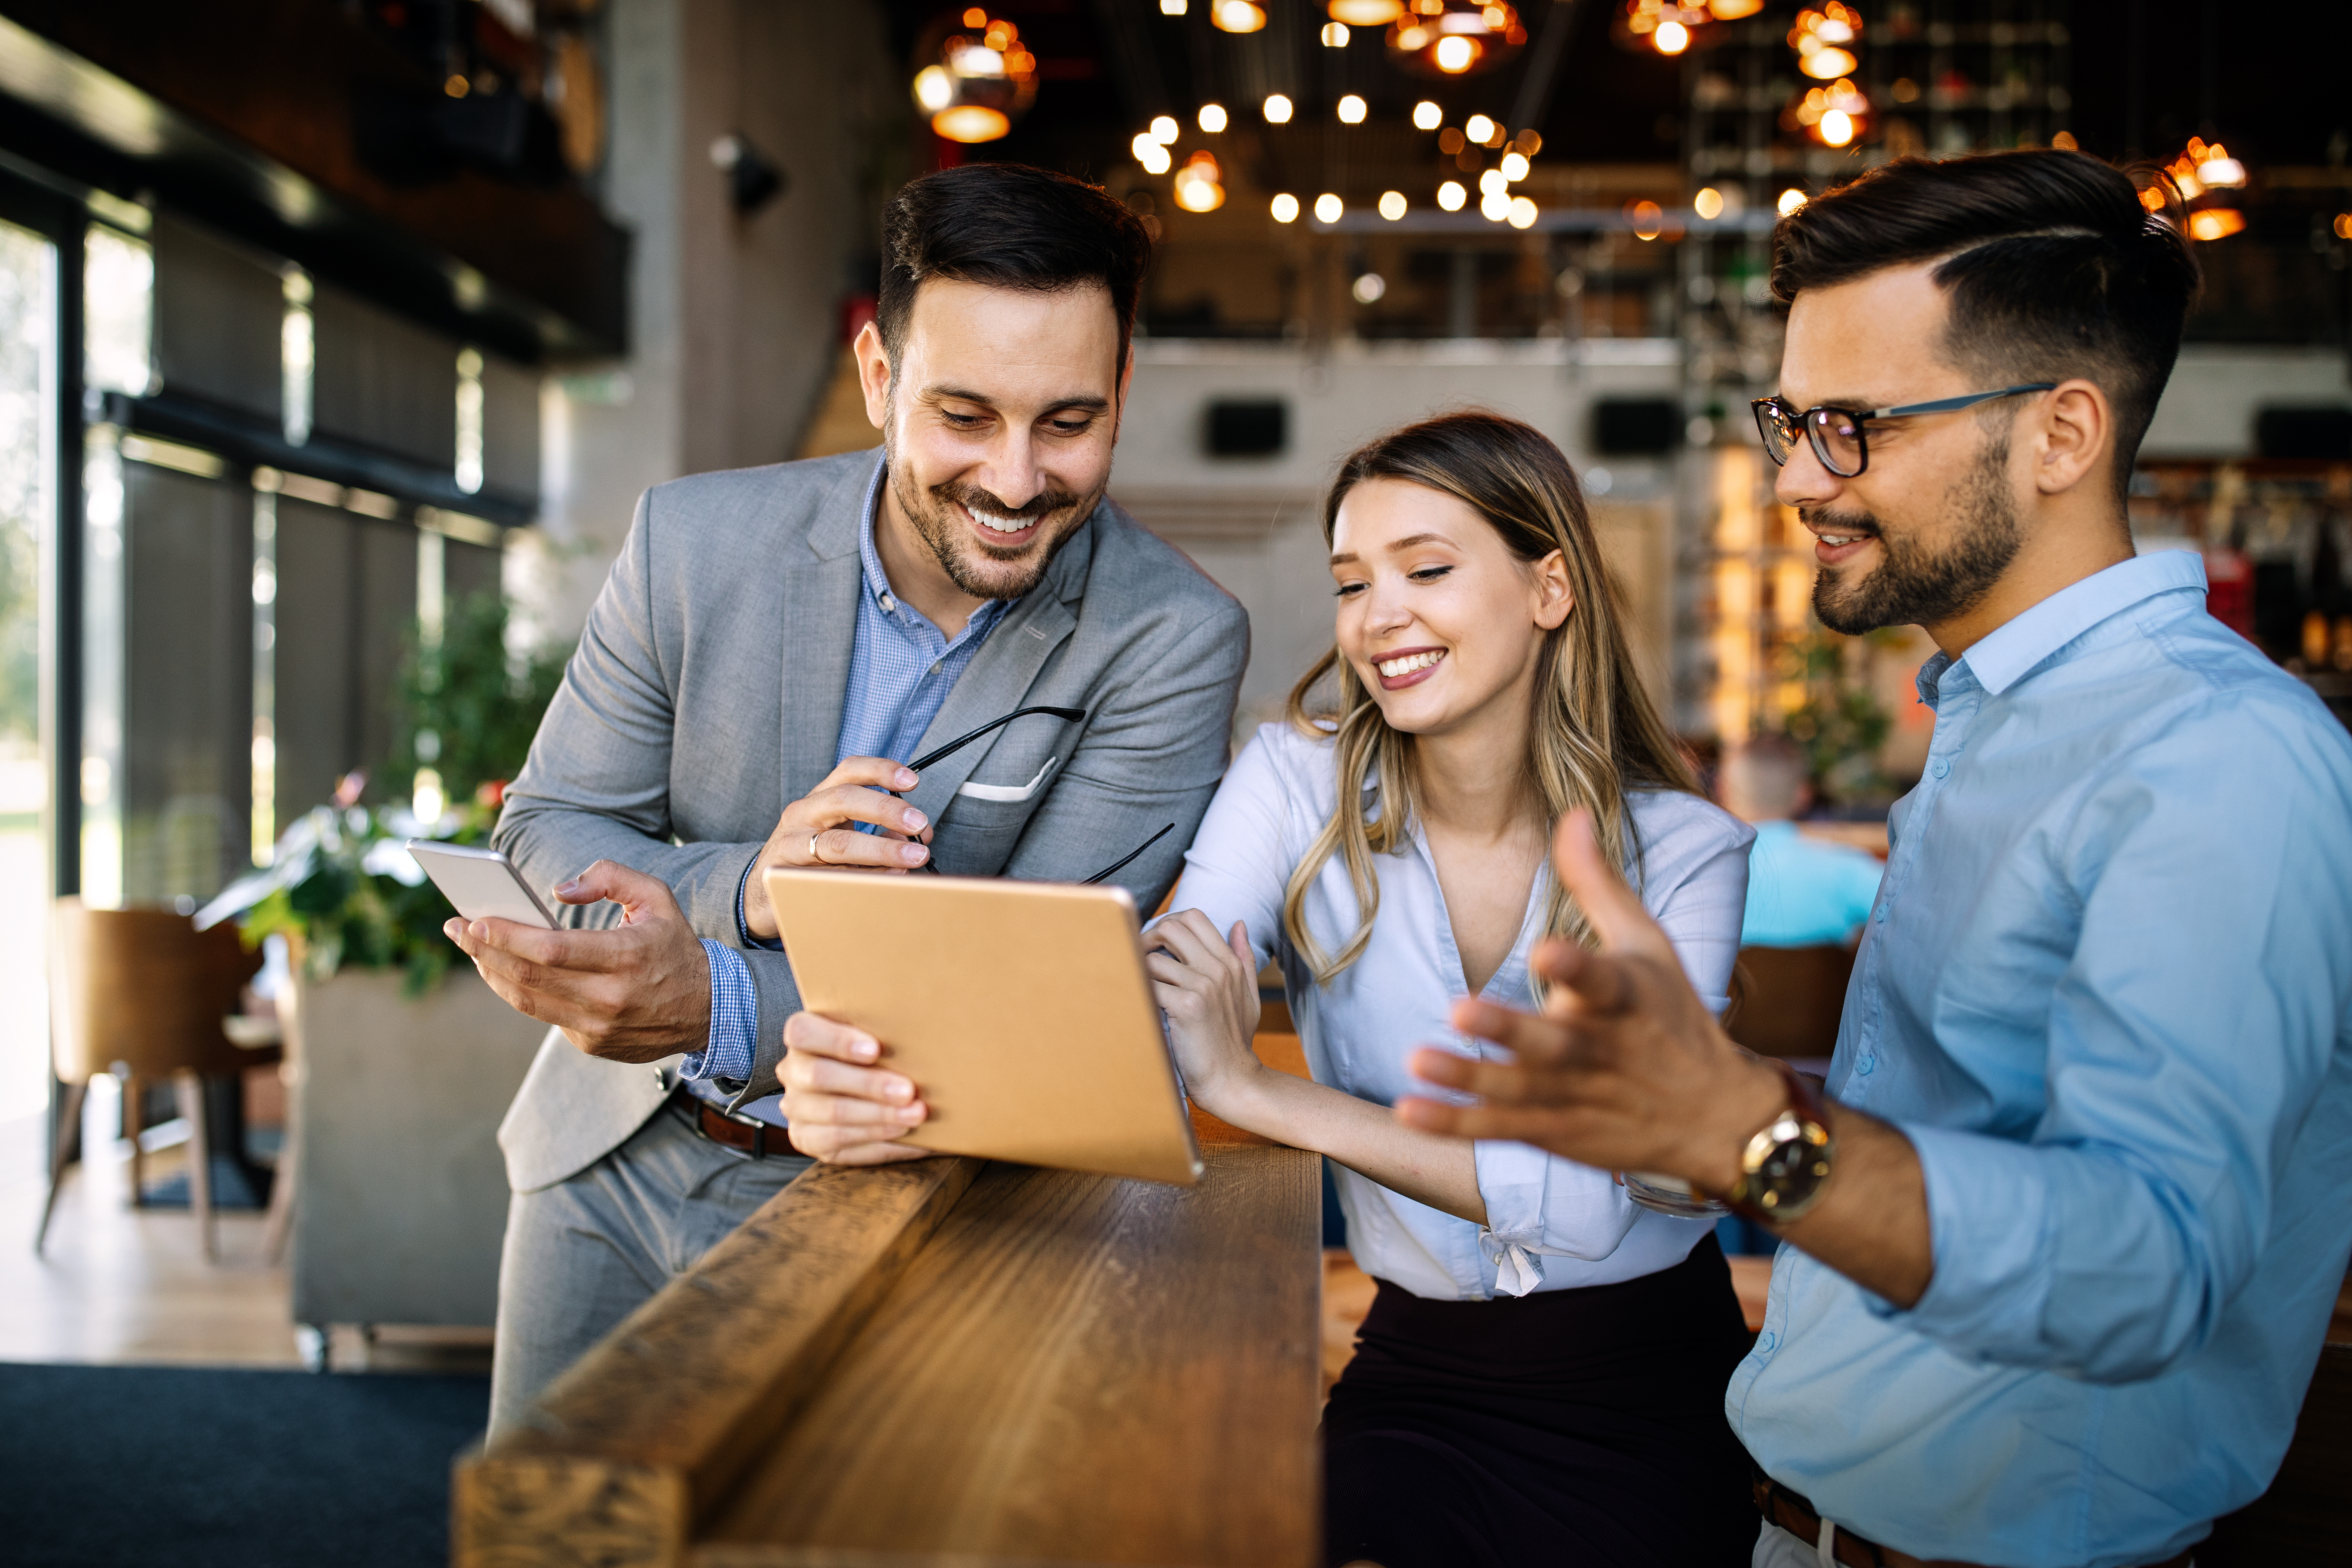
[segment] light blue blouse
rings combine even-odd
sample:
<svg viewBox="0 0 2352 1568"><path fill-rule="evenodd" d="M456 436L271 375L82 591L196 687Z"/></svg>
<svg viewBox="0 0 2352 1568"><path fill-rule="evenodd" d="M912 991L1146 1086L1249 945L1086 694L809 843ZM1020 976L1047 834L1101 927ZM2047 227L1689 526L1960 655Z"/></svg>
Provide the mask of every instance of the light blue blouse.
<svg viewBox="0 0 2352 1568"><path fill-rule="evenodd" d="M1242 920L1259 963L1276 959L1314 1079L1383 1106L1427 1089L1406 1073L1406 1056L1423 1044L1502 1055L1450 1029L1448 1010L1468 989L1426 840L1417 825L1410 852L1379 858L1380 905L1368 946L1349 969L1320 986L1282 931L1281 911L1288 879L1330 814L1337 790L1331 745L1268 723L1231 766L1189 852L1173 908L1202 910L1223 930ZM1365 1271L1428 1299L1473 1300L1628 1280L1678 1264L1710 1228L1708 1221L1673 1218L1634 1206L1610 1173L1559 1159L1522 1142L1478 1141L1475 1162L1489 1222L1485 1227L1402 1196L1333 1163L1351 1252ZM1630 810L1643 853L1641 879L1644 903L1665 929L1693 984L1718 1012L1725 1005L1745 906L1749 828L1698 796L1662 792L1631 795ZM1338 951L1356 927L1359 909L1343 864L1335 856L1309 890L1305 911L1307 927L1327 952ZM1528 951L1540 932L1549 870L1537 878L1515 946L1481 994L1504 1005L1529 1005Z"/></svg>

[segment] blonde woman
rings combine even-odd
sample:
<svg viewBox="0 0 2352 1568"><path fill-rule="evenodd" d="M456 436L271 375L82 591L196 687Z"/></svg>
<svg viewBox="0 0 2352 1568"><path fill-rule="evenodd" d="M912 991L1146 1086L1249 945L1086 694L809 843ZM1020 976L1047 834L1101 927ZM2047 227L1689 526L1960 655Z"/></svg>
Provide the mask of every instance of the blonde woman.
<svg viewBox="0 0 2352 1568"><path fill-rule="evenodd" d="M1745 1563L1757 1530L1743 1458L1724 1420L1722 1391L1748 1341L1709 1223L1638 1208L1612 1175L1515 1143L1456 1140L1401 1127L1386 1108L1413 1089L1403 1063L1423 1043L1490 1050L1449 1030L1448 1006L1465 994L1525 1004L1531 943L1582 926L1545 863L1550 825L1568 809L1590 807L1700 992L1722 1008L1740 931L1750 830L1702 798L1670 734L1638 682L1573 469L1550 440L1517 420L1469 412L1425 421L1379 438L1347 459L1324 510L1337 599L1337 646L1294 690L1287 725L1265 725L1233 764L1188 855L1175 913L1153 927L1149 963L1190 1094L1224 1121L1332 1159L1353 1255L1380 1285L1355 1357L1325 1413L1328 1561L1406 1568L1476 1563ZM1278 961L1315 1081L1265 1071L1251 1054L1260 965Z"/></svg>

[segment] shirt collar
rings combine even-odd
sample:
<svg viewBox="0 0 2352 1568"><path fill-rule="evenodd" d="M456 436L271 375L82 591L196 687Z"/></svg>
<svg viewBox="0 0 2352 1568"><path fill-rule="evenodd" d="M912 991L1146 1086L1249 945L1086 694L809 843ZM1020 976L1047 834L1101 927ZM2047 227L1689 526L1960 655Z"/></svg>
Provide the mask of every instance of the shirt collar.
<svg viewBox="0 0 2352 1568"><path fill-rule="evenodd" d="M878 458L865 498L863 521L858 534L859 554L866 593L886 614L903 613L909 616L929 621L893 594L874 542L880 498L887 477L887 461ZM966 635L988 630L1016 601L988 600L977 608L967 624Z"/></svg>
<svg viewBox="0 0 2352 1568"><path fill-rule="evenodd" d="M1937 653L1919 672L1921 697L1932 705L1937 681L1954 663L1963 663L1977 683L1992 695L2000 695L2062 647L2094 626L2158 595L2187 589L2204 591L2206 584L2202 556L2191 551L2167 550L2121 562L2072 584L2025 610L1975 643L1958 661Z"/></svg>

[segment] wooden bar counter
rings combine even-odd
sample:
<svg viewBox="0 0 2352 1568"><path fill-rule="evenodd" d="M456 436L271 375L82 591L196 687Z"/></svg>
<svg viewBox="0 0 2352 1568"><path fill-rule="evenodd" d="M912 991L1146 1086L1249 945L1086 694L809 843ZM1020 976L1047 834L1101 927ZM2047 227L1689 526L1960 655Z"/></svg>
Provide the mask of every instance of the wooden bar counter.
<svg viewBox="0 0 2352 1568"><path fill-rule="evenodd" d="M618 1329L541 1398L538 1426L459 1463L453 1490L453 1556L461 1568L898 1568L1064 1563L1307 1568L1318 1557L1319 1171L1315 1156L1252 1137L1195 1114L1207 1174L1192 1189L948 1157L868 1170L812 1169ZM1296 1043L1261 1040L1270 1062Z"/></svg>

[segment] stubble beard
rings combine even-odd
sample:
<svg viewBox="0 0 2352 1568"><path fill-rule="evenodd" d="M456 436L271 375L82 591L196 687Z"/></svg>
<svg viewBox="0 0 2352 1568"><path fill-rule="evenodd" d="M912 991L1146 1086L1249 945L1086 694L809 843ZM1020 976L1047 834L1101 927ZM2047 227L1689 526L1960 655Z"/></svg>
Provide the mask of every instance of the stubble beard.
<svg viewBox="0 0 2352 1568"><path fill-rule="evenodd" d="M925 489L915 484L897 459L896 442L886 434L885 458L887 480L901 510L957 589L976 598L1010 601L1024 597L1039 584L1054 559L1090 515L1107 488L1107 482L1084 499L1056 486L1046 489L1023 507L1011 507L985 489L951 481ZM957 503L998 516L1044 519L1044 545L1035 541L1016 549L1000 550L974 538L952 510Z"/></svg>
<svg viewBox="0 0 2352 1568"><path fill-rule="evenodd" d="M1948 493L1947 510L1961 521L1951 545L1939 553L1928 554L1915 531L1888 532L1879 520L1867 512L1846 514L1822 509L1800 509L1803 521L1825 525L1833 532L1865 533L1880 542L1883 560L1876 569L1853 582L1838 568L1822 568L1811 596L1815 616L1828 629L1849 636L1896 625L1938 626L1965 614L1982 601L2007 571L2022 542L2015 503L2007 480L2008 442L2003 438L1985 442L1970 472Z"/></svg>

